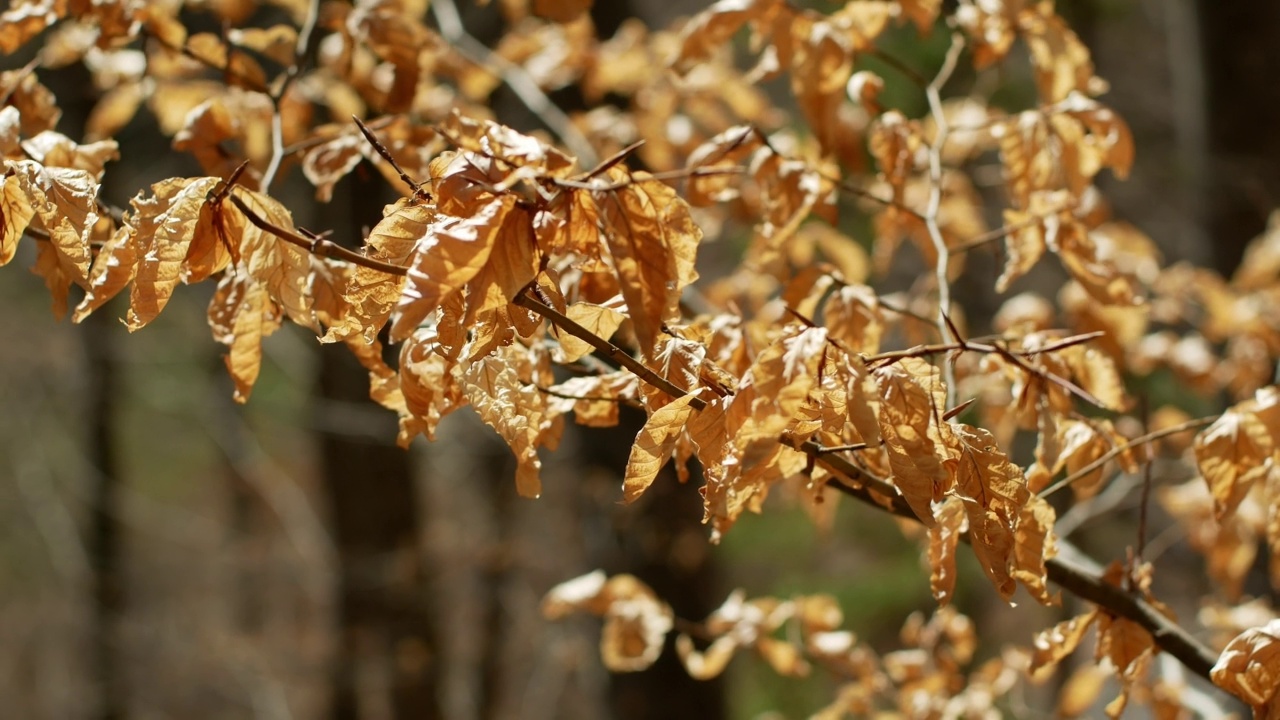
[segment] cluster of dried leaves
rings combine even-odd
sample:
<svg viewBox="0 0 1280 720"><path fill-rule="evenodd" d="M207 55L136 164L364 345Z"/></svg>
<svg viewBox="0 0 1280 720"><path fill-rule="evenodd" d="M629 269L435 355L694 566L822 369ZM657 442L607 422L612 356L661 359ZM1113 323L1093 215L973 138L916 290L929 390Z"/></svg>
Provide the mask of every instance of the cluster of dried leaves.
<svg viewBox="0 0 1280 720"><path fill-rule="evenodd" d="M589 612L605 618L600 650L606 666L619 673L645 668L660 655L667 636L676 629L674 644L682 663L692 677L708 680L721 674L738 651L753 651L782 676L805 677L817 667L846 680L832 703L812 716L820 720L868 716L896 711L903 717L999 717L995 702L1013 688L1026 664L1025 654L1012 649L971 669L979 643L972 621L949 607L942 607L928 620L918 612L908 618L900 634L904 648L879 657L850 631L842 629L843 612L834 598L825 594L784 599L768 597L750 599L737 590L703 622L678 625L670 608L633 575L607 576L600 570L554 587L544 599L543 610L548 618L558 618L572 612Z"/></svg>
<svg viewBox="0 0 1280 720"><path fill-rule="evenodd" d="M624 500L639 498L671 460L683 482L696 460L713 540L781 484L794 487L820 517L830 517L835 487L924 525L933 594L944 607L954 594L958 545L966 541L1001 598L1021 588L1043 604L1057 601L1047 585L1059 540L1047 495L1067 485L1084 502L1115 478L1149 469L1158 442L1202 476L1158 491L1161 504L1182 522L1233 603L1262 541L1279 557L1280 417L1271 373L1280 350L1280 323L1266 310L1280 300L1280 226L1258 240L1235 278L1183 266L1162 269L1152 240L1109 215L1093 181L1104 168L1123 177L1134 158L1129 128L1106 105L1087 50L1046 1L963 2L944 18L939 0L854 0L827 14L776 0L724 0L669 31L627 24L612 38L596 39L585 2L501 2L510 30L492 51L469 41L436 4L437 31L424 1L143 3L132 0L20 0L0 17L0 47L9 54L40 38L40 52L26 68L0 74L0 265L29 237L59 315L77 294L76 322L128 288L131 331L157 318L180 283L217 282L208 317L241 401L248 399L262 363L262 341L287 319L351 350L369 370L372 398L400 414L400 443L433 434L443 416L468 405L512 447L521 495L539 495L539 449L556 447L568 416L587 426L615 425L622 403L647 412L625 472ZM973 630L947 609L903 634L910 649L877 660L839 628L841 615L826 597L745 600L736 595L701 626L703 651L685 634L675 644L694 676L716 675L736 650L751 648L786 675L820 663L854 679L825 716L865 713L886 697L907 717L981 716L1009 683L1004 659L960 675L973 653ZM604 661L617 670L649 665L674 625L670 610L635 578L591 575L552 592L547 611L587 610L605 616ZM1175 717L1163 679L1145 679L1157 648L1169 649L1150 621L1105 605L1041 635L1029 667L1038 678L1073 651L1089 625L1125 690L1110 712L1141 696ZM299 165L322 202L361 161L373 164L403 193L353 250L297 225L269 188L279 174ZM146 108L175 149L191 153L207 174L158 181L118 211L98 199L118 145L110 138ZM975 92L941 99L955 65L967 59L977 72L1002 62L1025 49L1038 95L1035 107L1014 112L991 107ZM622 99L566 118L543 116L571 155L543 134L524 134L489 119L488 98L504 82L532 101L574 84L588 101ZM987 337L970 337L948 290L970 254L999 244L1004 265L993 291L1007 295ZM1213 679L1270 714L1277 673L1265 627L1234 641ZM1167 406L1140 417L1125 380L1160 374L1240 401L1220 417L1200 420ZM82 143L55 131L60 114L38 71L81 62L101 92ZM953 35L944 68L930 77L880 49L885 36ZM868 282L898 260L905 240L937 271L907 291L882 296ZM707 241L749 236L735 270L697 285L696 254ZM1150 595L1150 568L1137 562L1090 579L1172 619ZM1066 279L1055 299L1022 291L1046 254L1056 257ZM794 131L760 86L783 77L809 133ZM916 118L881 99L888 83L928 96L930 112ZM855 242L836 220L851 211L869 215L874 237ZM994 165L1003 177L1002 202L972 179ZM188 32L186 13L213 15L224 33ZM1009 450L1022 437L1035 439L1026 468ZM984 208L1000 201L1003 225L990 229ZM387 365L380 337L399 346L399 362ZM773 634L787 624L800 628L787 643ZM1213 423L1189 443L1180 434Z"/></svg>

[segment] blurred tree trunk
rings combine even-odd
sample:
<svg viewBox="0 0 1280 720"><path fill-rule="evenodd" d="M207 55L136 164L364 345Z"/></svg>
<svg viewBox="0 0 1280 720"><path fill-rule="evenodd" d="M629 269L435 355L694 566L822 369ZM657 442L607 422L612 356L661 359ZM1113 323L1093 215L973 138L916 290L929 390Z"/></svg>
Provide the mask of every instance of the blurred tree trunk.
<svg viewBox="0 0 1280 720"><path fill-rule="evenodd" d="M86 319L81 337L87 376L85 402L87 425L86 452L94 472L89 480L91 503L87 533L87 547L92 569L93 614L90 621L90 670L92 681L99 689L98 719L103 720L121 720L128 716L123 662L119 658L120 626L125 610L124 570L122 566L122 528L119 520L121 471L117 444L116 411L121 395L119 370L116 347L120 325L116 314L101 308ZM45 75L44 79L59 100L62 116L58 129L75 140L83 137L86 120L93 104L91 79L83 66L77 64Z"/></svg>
<svg viewBox="0 0 1280 720"><path fill-rule="evenodd" d="M428 720L440 716L436 694L438 661L428 605L423 557L418 544L420 527L412 454L396 446L394 416L371 407L368 395L368 374L342 345L325 345L320 348L320 369L314 417L319 420L321 467L339 559L338 636L331 714L334 720L385 718ZM337 238L359 242L363 228L381 218L385 185L374 170L362 165L353 173L345 196L351 199L348 226L335 228Z"/></svg>
<svg viewBox="0 0 1280 720"><path fill-rule="evenodd" d="M88 455L95 470L91 483L92 500L88 546L93 569L92 666L92 677L100 689L98 719L103 720L120 720L126 717L126 696L118 652L120 619L124 610L123 572L121 566L121 528L118 520L120 471L115 442L115 408L119 393L114 331L120 326L114 315L101 311L91 315L86 322L82 336L88 365L87 402L89 423Z"/></svg>
<svg viewBox="0 0 1280 720"><path fill-rule="evenodd" d="M1201 0L1198 5L1206 71L1209 145L1212 156L1208 215L1216 268L1225 274L1233 272L1242 258L1245 245L1264 229L1269 212L1280 204L1280 134L1275 130L1280 124L1280 42L1280 2L1221 2Z"/></svg>
<svg viewBox="0 0 1280 720"><path fill-rule="evenodd" d="M652 587L658 596L671 605L677 617L700 621L723 602L724 594L702 520L703 507L698 485L700 478L695 466L689 484L680 485L671 466L666 467L636 506L615 514L616 549L601 563L612 573L624 572L634 574ZM723 676L706 682L692 679L679 661L671 640L654 666L643 672L613 675L611 693L615 718L622 720L717 720L727 717ZM584 430L579 463L584 467L597 469L587 476L609 479L615 504L621 487L621 469L626 467L632 443L645 421L643 413L623 408L619 425L607 430Z"/></svg>

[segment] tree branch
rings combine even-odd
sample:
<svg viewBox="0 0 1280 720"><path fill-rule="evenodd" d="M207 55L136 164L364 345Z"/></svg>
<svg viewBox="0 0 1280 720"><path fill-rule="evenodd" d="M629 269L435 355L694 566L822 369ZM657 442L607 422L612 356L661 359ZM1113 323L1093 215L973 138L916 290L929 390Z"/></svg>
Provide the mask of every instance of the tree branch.
<svg viewBox="0 0 1280 720"><path fill-rule="evenodd" d="M671 396L674 399L682 397L695 389L682 389L641 363L617 346L600 337L562 313L534 298L526 292L518 295L512 300L513 304L526 308L543 317L562 330L589 344L598 351L636 375L643 381ZM696 410L706 409L706 401L694 396L688 404Z"/></svg>
<svg viewBox="0 0 1280 720"><path fill-rule="evenodd" d="M924 217L925 224L937 255L935 273L938 295L938 329L941 339L951 337L960 342L960 337L954 335L950 319L951 311L951 294L948 273L950 262L950 251L942 234L939 221L942 195L942 164L941 155L949 134L949 125L942 106L941 89L953 74L964 46L964 36L955 32L941 68L926 89L928 104L937 129L935 138L928 148L930 193ZM947 401L946 407L955 406L956 381L954 363L948 362L942 364Z"/></svg>
<svg viewBox="0 0 1280 720"><path fill-rule="evenodd" d="M1193 637L1138 594L1103 581L1100 568L1070 542L1059 537L1056 541L1061 554L1045 561L1048 579L1073 595L1101 606L1105 611L1138 624L1150 633L1159 647L1181 662L1188 669L1206 679L1210 679L1210 671L1217 660L1217 654ZM897 516L914 521L920 521L902 496L884 480L873 477L857 466L810 439L798 448L827 469L849 481L831 484L837 491ZM888 505L874 493L888 496ZM967 533L961 538L967 543L969 538Z"/></svg>
<svg viewBox="0 0 1280 720"><path fill-rule="evenodd" d="M1062 554L1046 560L1048 579L1078 597L1096 603L1112 614L1131 620L1150 632L1159 647L1180 661L1190 670L1207 679L1218 656L1161 613L1141 596L1103 581L1100 570L1089 568L1077 558L1087 557L1066 539L1058 538L1057 542ZM828 470L847 480L833 485L838 491L897 516L920 522L905 499L893 485L868 473L833 450L809 439L798 448ZM616 346L523 292L512 302L537 313L564 331L586 342L634 373L644 381L674 397L682 397L686 392L640 363ZM697 410L705 409L706 403L695 397L689 404Z"/></svg>
<svg viewBox="0 0 1280 720"><path fill-rule="evenodd" d="M246 217L253 225L283 241L303 249L317 256L346 261L356 265L398 276L406 276L408 272L407 268L367 257L319 236L308 238L287 229L278 226L264 219L232 192L226 196Z"/></svg>

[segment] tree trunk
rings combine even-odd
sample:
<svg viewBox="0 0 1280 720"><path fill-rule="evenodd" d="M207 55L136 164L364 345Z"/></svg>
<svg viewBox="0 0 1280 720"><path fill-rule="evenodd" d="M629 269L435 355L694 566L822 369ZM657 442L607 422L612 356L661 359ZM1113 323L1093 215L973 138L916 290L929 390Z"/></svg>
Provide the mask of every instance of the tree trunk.
<svg viewBox="0 0 1280 720"><path fill-rule="evenodd" d="M121 529L118 521L119 465L115 442L114 408L119 393L114 331L118 324L113 316L103 311L91 315L85 323L83 336L89 374L86 397L89 427L87 450L95 471L90 484L92 496L88 545L93 571L92 585L93 611L91 636L92 676L100 691L99 719L104 720L120 720L126 717L126 696L121 671L123 667L117 656L120 620L124 609L123 575L121 565Z"/></svg>
<svg viewBox="0 0 1280 720"><path fill-rule="evenodd" d="M1204 50L1209 117L1208 129L1211 158L1208 222L1214 249L1214 266L1224 274L1235 272L1247 243L1264 229L1269 213L1280 204L1280 134L1274 130L1280 125L1280 86L1274 79L1280 76L1280 4L1273 2L1219 2L1200 0L1199 7L1201 37Z"/></svg>
<svg viewBox="0 0 1280 720"><path fill-rule="evenodd" d="M412 453L395 446L395 417L371 407L368 395L368 376L346 347L327 345L320 349L320 372L314 417L319 419L323 484L329 501L335 545L339 555L339 634L331 713L333 720L380 718L427 720L440 716L436 693L438 663L419 544L420 525ZM350 223L335 236L359 240L363 226L381 219L383 185L372 169L361 167L350 178Z"/></svg>

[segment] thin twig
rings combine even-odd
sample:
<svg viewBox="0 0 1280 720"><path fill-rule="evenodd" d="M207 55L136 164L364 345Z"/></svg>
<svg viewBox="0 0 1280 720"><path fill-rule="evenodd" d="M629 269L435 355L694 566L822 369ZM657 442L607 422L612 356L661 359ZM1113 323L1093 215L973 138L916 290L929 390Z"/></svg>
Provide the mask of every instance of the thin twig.
<svg viewBox="0 0 1280 720"><path fill-rule="evenodd" d="M431 194L422 190L420 183L409 175L400 165L386 146L382 143L368 126L358 117L352 115L352 119L365 139L374 149L397 173L401 180L413 190L414 196L423 201L431 201Z"/></svg>
<svg viewBox="0 0 1280 720"><path fill-rule="evenodd" d="M212 70L218 71L227 79L233 78L249 91L261 93L269 96L271 93L269 88L256 78L251 77L233 68L230 63L230 53L228 53L228 62L224 64L218 64L196 53L186 44L178 46L172 44L159 34L148 32L145 27L140 32L144 37L149 38L168 50L181 54Z"/></svg>
<svg viewBox="0 0 1280 720"><path fill-rule="evenodd" d="M227 197L246 217L256 227L288 243L303 249L316 256L346 261L356 265L398 276L407 276L408 268L367 257L319 236L308 238L288 229L280 227L263 218L232 192Z"/></svg>
<svg viewBox="0 0 1280 720"><path fill-rule="evenodd" d="M269 188L283 161L287 154L283 139L283 121L282 104L283 98L296 78L302 74L310 41L318 19L320 0L310 0L303 24L299 29L294 52L294 60L277 88L269 94L272 105L271 137L272 153L261 180L261 187L264 192Z"/></svg>
<svg viewBox="0 0 1280 720"><path fill-rule="evenodd" d="M1040 492L1040 497L1047 497L1083 478L1130 449L1162 438L1200 428L1208 425L1215 421L1217 417L1202 417L1143 435L1124 444L1114 447L1102 456Z"/></svg>
<svg viewBox="0 0 1280 720"><path fill-rule="evenodd" d="M937 74L925 89L928 102L937 129L935 138L928 149L930 193L924 217L925 224L937 255L935 271L939 309L938 326L940 337L961 340L953 333L949 317L951 313L951 296L949 280L947 275L950 262L950 252L941 230L938 218L942 200L942 164L941 155L949 134L949 125L942 105L941 89L951 77L957 65L960 54L964 47L964 36L956 32L952 37L951 45ZM955 404L956 385L954 363L943 363L943 375L946 386L947 408Z"/></svg>
<svg viewBox="0 0 1280 720"><path fill-rule="evenodd" d="M588 180L601 174L624 160L645 144L643 140L638 140L623 148L610 157L601 162L594 168L579 179L582 180Z"/></svg>
<svg viewBox="0 0 1280 720"><path fill-rule="evenodd" d="M22 83L25 78L33 74L40 63L41 57L37 55L15 73L11 86L4 89L3 94L0 94L0 107L6 105L12 95Z"/></svg>
<svg viewBox="0 0 1280 720"><path fill-rule="evenodd" d="M868 55L876 58L899 72L920 88L925 88L930 83L927 79L917 71L898 58L874 46L864 51Z"/></svg>
<svg viewBox="0 0 1280 720"><path fill-rule="evenodd" d="M1144 451L1143 478L1139 509L1139 518L1137 530L1137 540L1134 559L1135 567L1142 562L1147 542L1149 502L1152 485L1152 472L1155 459L1154 449L1152 443L1148 443L1143 446ZM1144 428L1149 428L1149 408L1145 395L1142 404L1142 419ZM1135 579L1132 571L1129 579Z"/></svg>
<svg viewBox="0 0 1280 720"><path fill-rule="evenodd" d="M1064 206L1055 208L1042 213L1038 213L1020 221L1002 226L976 236L950 249L951 253L964 253L995 241L1000 240L1018 231L1041 224L1050 217L1072 210Z"/></svg>

